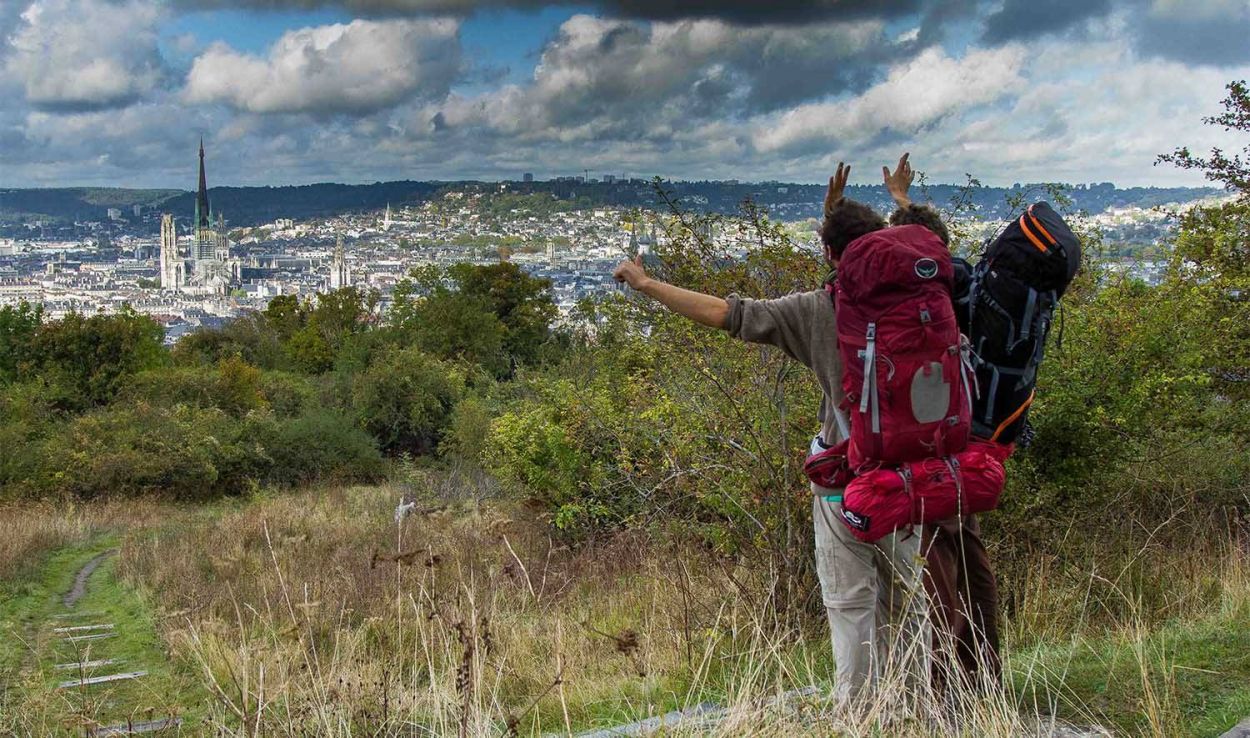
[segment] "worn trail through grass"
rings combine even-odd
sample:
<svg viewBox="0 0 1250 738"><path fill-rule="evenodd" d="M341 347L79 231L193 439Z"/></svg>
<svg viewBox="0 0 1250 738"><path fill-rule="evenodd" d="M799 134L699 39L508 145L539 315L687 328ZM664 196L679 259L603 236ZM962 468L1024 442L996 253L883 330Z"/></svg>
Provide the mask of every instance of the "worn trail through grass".
<svg viewBox="0 0 1250 738"><path fill-rule="evenodd" d="M105 535L57 550L49 555L39 575L23 583L11 583L0 607L0 664L5 686L0 698L0 732L31 736L58 735L97 736L171 732L194 720L203 707L195 682L179 672L162 647L151 611L139 595L116 578L117 537Z"/></svg>

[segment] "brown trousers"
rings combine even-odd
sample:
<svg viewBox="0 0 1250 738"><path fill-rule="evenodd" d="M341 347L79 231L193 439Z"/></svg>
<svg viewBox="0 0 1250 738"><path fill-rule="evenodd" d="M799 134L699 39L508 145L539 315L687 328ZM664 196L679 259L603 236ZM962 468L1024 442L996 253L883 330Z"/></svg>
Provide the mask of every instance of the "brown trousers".
<svg viewBox="0 0 1250 738"><path fill-rule="evenodd" d="M1001 679L999 649L997 585L975 516L952 518L924 526L921 547L926 559L923 583L929 597L934 638L933 681L935 688L942 691L953 678L961 678L968 686L984 689L999 686Z"/></svg>

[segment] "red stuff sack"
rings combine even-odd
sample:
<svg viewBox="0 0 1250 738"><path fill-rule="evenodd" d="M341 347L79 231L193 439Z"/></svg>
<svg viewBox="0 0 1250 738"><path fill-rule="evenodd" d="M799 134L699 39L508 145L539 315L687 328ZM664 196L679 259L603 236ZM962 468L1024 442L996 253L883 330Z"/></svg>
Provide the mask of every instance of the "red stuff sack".
<svg viewBox="0 0 1250 738"><path fill-rule="evenodd" d="M849 244L840 260L834 294L839 349L843 366L843 388L851 421L848 463L853 473L880 464L898 464L958 453L967 446L971 426L970 356L962 342L952 302L953 268L949 251L936 234L921 225L891 227L865 235Z"/></svg>
<svg viewBox="0 0 1250 738"><path fill-rule="evenodd" d="M871 543L902 528L942 520L953 516L987 512L996 508L1005 482L1004 462L1015 447L973 439L963 452L944 458L929 458L892 467L882 467L856 477L846 486L842 507L842 518L852 535L861 541Z"/></svg>

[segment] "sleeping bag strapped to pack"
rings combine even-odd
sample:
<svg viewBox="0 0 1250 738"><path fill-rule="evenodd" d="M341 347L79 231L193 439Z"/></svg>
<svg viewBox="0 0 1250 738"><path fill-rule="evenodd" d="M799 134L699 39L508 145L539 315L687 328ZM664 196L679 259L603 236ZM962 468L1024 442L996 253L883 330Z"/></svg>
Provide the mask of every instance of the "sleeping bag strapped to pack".
<svg viewBox="0 0 1250 738"><path fill-rule="evenodd" d="M856 539L871 543L899 529L952 517L987 512L996 508L1005 482L1004 460L1012 453L1013 447L974 439L962 452L944 458L930 458L893 467L882 467L854 478L845 488L842 509L843 522Z"/></svg>
<svg viewBox="0 0 1250 738"><path fill-rule="evenodd" d="M1080 242L1063 220L1045 201L1030 206L988 245L981 261L972 268L966 292L957 288L955 294L961 327L970 340L979 392L973 403L972 431L974 436L1006 444L1017 440L1034 397L1034 385L1057 303L1078 271L1081 258ZM955 265L957 277L964 264Z"/></svg>

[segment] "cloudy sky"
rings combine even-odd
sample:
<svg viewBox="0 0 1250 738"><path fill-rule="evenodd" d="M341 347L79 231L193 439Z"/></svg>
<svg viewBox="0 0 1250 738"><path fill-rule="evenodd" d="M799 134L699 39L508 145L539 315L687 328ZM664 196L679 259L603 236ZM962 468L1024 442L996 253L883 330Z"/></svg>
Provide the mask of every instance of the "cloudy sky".
<svg viewBox="0 0 1250 738"><path fill-rule="evenodd" d="M906 148L934 181L961 181L966 171L991 184L1046 180L1140 184L1201 184L1193 174L1151 165L1156 155L1182 144L1240 149L1243 143L1199 121L1217 110L1226 82L1250 76L1250 0L748 0L602 0L576 3L529 0L0 0L0 186L111 185L193 187L197 139L206 138L211 184L287 184L411 179L512 178L580 173L821 182L840 158L856 165L852 182L877 182L881 166Z"/></svg>

